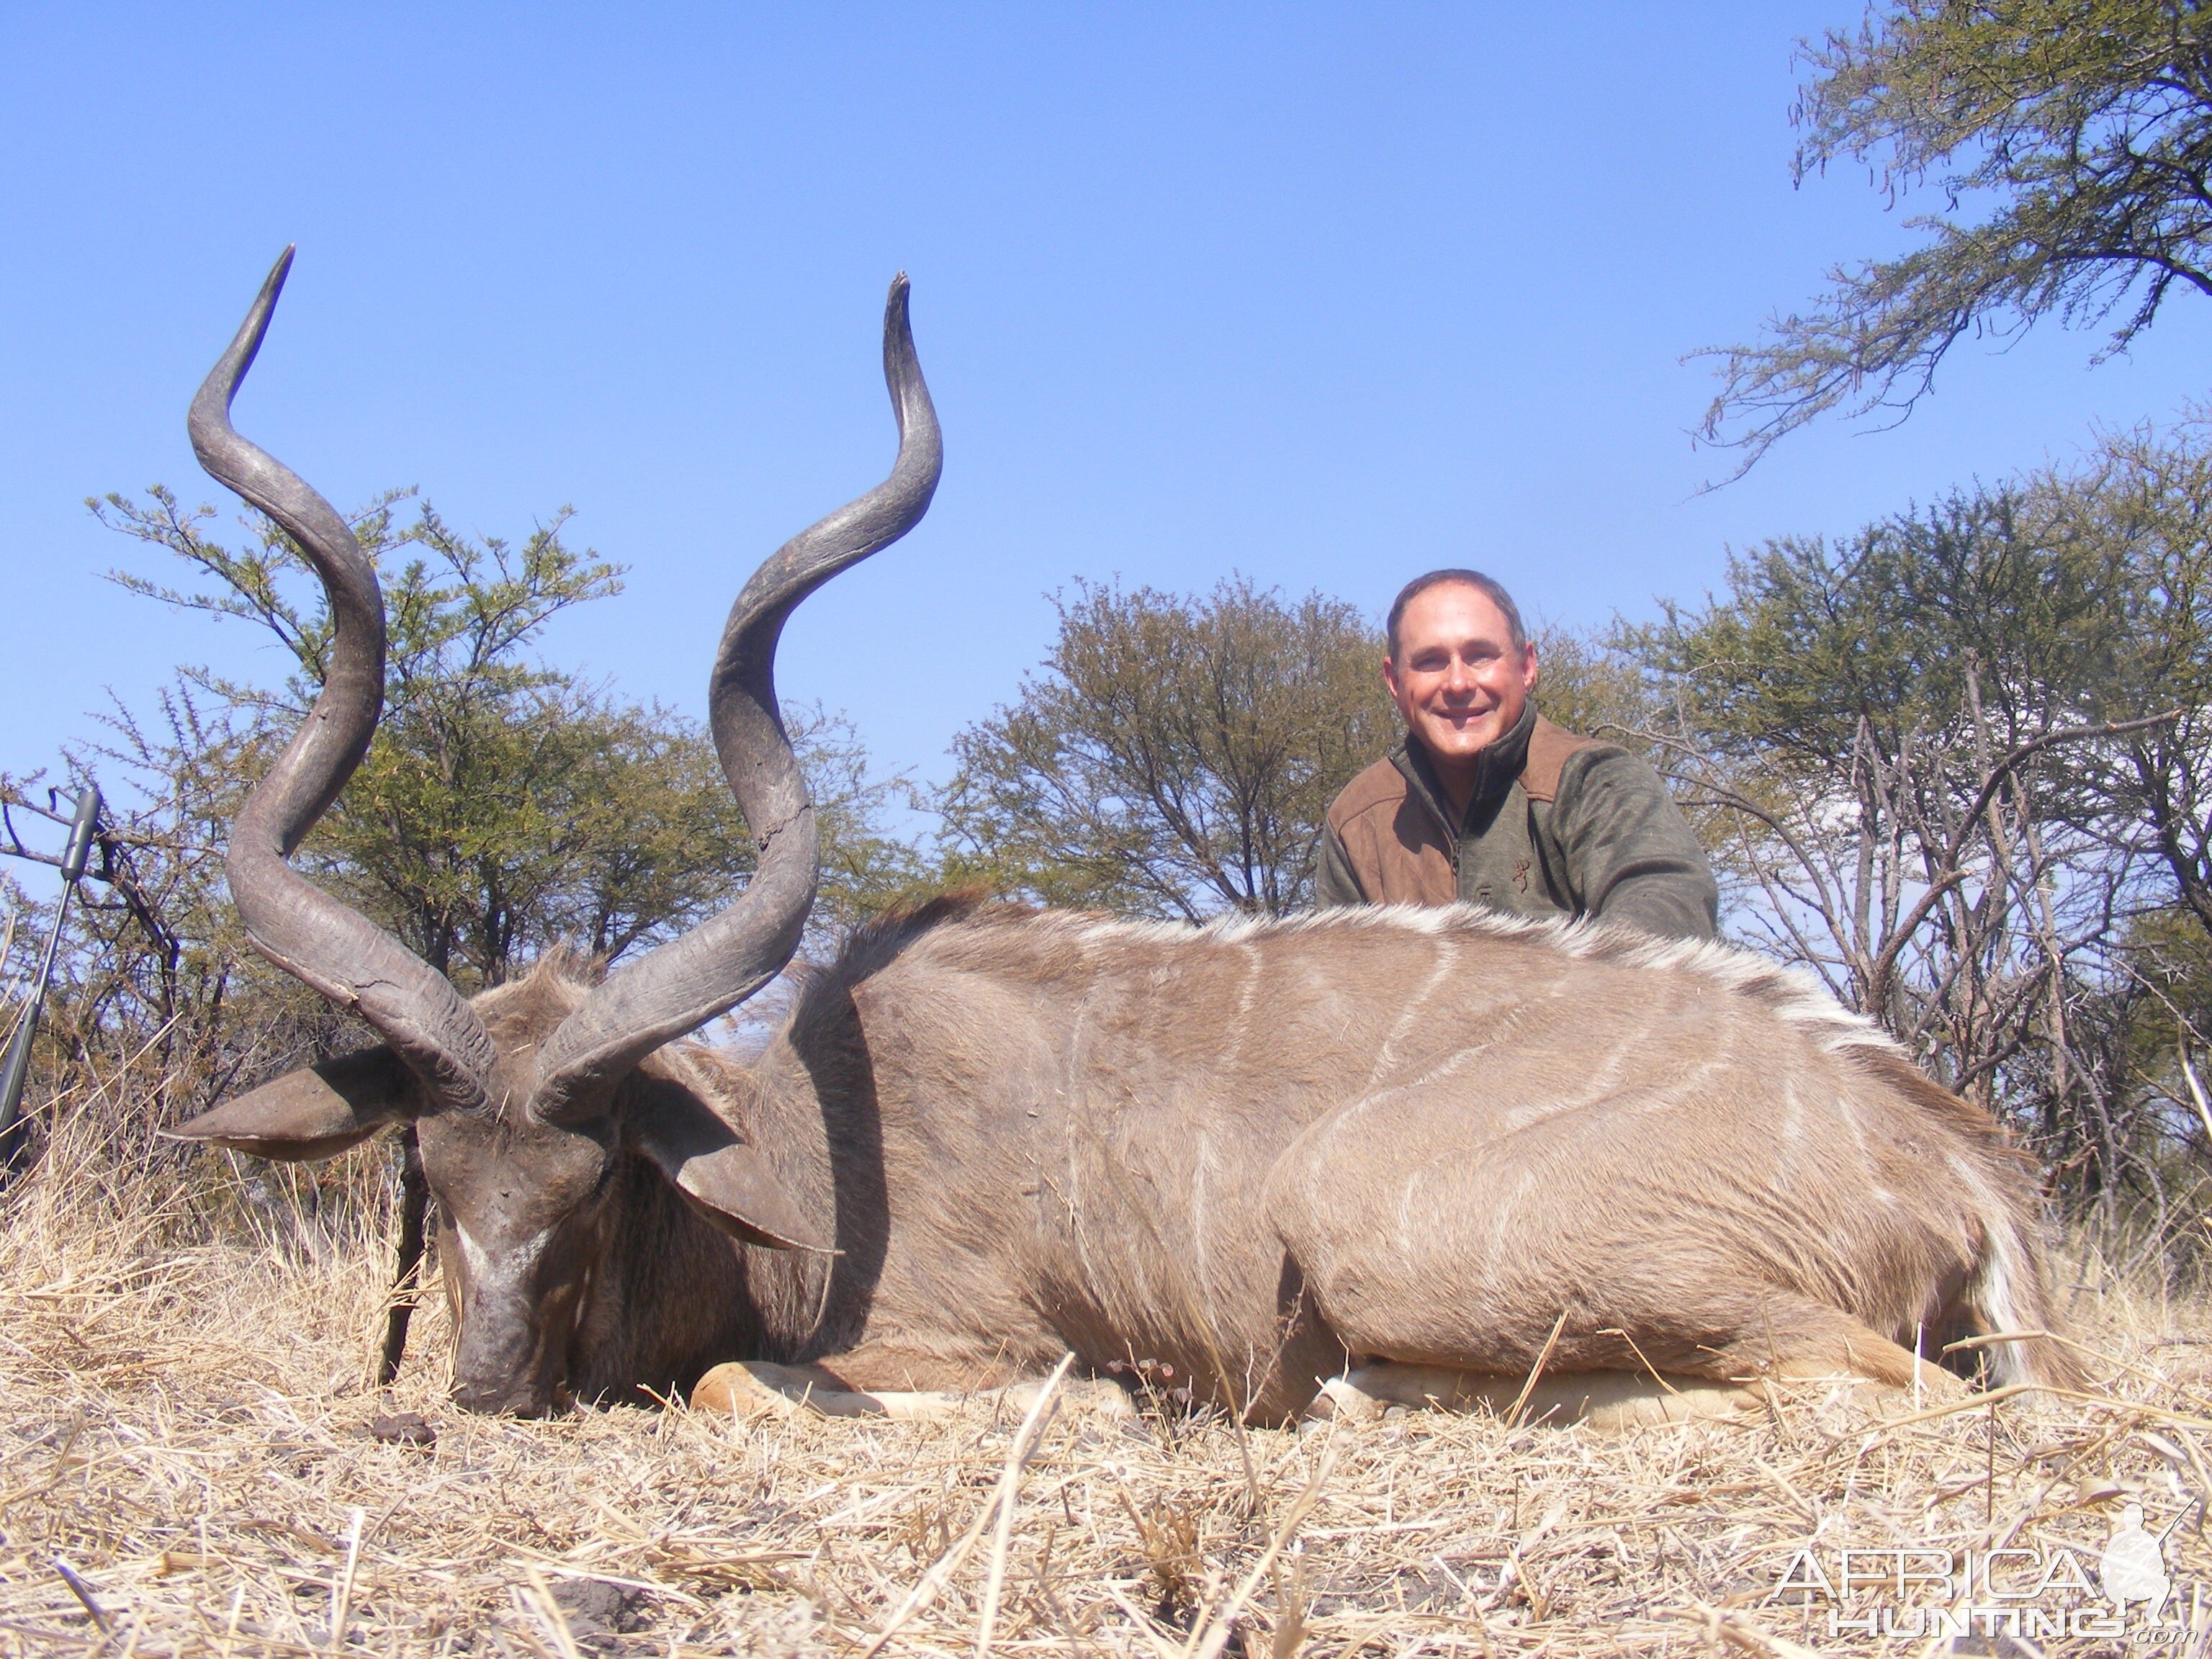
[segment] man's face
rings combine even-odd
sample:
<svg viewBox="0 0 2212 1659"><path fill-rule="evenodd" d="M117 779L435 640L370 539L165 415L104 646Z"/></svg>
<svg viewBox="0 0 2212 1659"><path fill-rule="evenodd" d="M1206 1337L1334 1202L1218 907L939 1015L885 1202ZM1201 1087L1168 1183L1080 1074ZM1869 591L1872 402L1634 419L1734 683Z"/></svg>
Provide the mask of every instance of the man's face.
<svg viewBox="0 0 2212 1659"><path fill-rule="evenodd" d="M1538 678L1537 653L1533 644L1516 648L1504 612L1485 592L1462 582L1444 582L1424 591L1407 605L1400 622L1398 656L1383 660L1384 680L1410 731L1443 767L1468 761L1508 731L1520 718Z"/></svg>

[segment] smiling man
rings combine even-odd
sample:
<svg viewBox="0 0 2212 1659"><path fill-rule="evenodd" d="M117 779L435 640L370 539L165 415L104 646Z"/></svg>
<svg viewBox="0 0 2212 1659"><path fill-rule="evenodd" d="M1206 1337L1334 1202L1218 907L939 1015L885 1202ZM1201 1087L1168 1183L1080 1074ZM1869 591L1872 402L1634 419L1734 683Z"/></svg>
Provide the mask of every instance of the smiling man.
<svg viewBox="0 0 2212 1659"><path fill-rule="evenodd" d="M1405 743L1352 781L1331 806L1322 839L1316 896L1321 905L1473 903L1534 918L1589 917L1668 937L1711 939L1716 929L1717 889L1705 853L1652 769L1621 747L1572 735L1540 717L1531 698L1539 680L1538 653L1508 592L1491 578L1473 570L1443 569L1419 577L1401 592L1390 611L1383 679L1408 728Z"/></svg>

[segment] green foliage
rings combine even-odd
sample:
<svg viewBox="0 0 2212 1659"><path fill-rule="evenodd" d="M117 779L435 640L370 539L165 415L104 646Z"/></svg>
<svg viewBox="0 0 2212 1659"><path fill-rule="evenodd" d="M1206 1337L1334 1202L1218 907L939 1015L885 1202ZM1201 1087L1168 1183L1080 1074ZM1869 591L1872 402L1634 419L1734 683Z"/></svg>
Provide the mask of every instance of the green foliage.
<svg viewBox="0 0 2212 1659"><path fill-rule="evenodd" d="M385 716L362 768L302 850L310 869L465 988L496 983L562 936L609 957L688 925L732 897L752 863L751 843L703 735L671 711L617 703L601 690L526 654L553 617L620 592L620 571L564 542L565 509L520 544L462 537L426 505L403 531L389 495L352 519L356 532L386 580L389 638ZM280 696L191 670L187 678L232 709L252 712L257 739L289 731L319 690L330 629L319 586L283 532L261 520L255 542L237 551L207 538L201 527L210 511L185 514L159 489L144 507L113 495L94 507L106 524L174 553L201 580L180 589L119 573L124 586L173 605L254 622L290 651L297 668Z"/></svg>
<svg viewBox="0 0 2212 1659"><path fill-rule="evenodd" d="M1722 385L1704 423L1709 439L1741 447L1747 468L1782 436L1827 411L1909 413L1946 354L1963 336L2014 336L2048 316L2068 325L2094 325L2132 301L2108 349L2123 349L2150 323L2177 284L2212 295L2212 15L2189 0L1888 0L1856 33L1838 32L1800 49L1814 74L1796 112L1803 134L1795 164L1800 179L1843 157L1875 167L1893 199L1915 186L1935 188L1948 211L1909 220L1928 240L1901 257L1831 271L1829 289L1808 310L1771 320L1761 342L1723 351Z"/></svg>
<svg viewBox="0 0 2212 1659"><path fill-rule="evenodd" d="M530 654L549 622L571 607L619 594L621 570L565 542L566 508L520 544L461 536L427 504L402 528L392 492L350 520L385 584L389 638L385 713L364 763L301 851L302 866L465 988L497 983L559 939L609 960L681 931L733 898L753 865L754 848L704 731L668 708L630 704ZM283 532L258 515L242 550L210 540L203 528L212 510L185 512L159 486L143 505L114 495L92 506L105 525L176 555L199 580L179 588L123 571L112 578L130 590L180 609L244 620L264 630L290 654L295 668L280 690L234 683L196 668L183 671L189 720L154 751L140 732L113 757L149 775L211 769L231 783L210 795L208 838L219 844L236 802L319 691L330 631L319 585ZM817 708L786 711L824 828L822 927L844 927L922 880L918 854L881 827L903 782L876 779L848 723ZM199 704L223 712L221 737L207 727Z"/></svg>
<svg viewBox="0 0 2212 1659"><path fill-rule="evenodd" d="M1692 691L1700 742L1729 755L1778 754L1821 772L1850 752L1864 722L1893 748L1910 729L1935 729L1964 717L1971 680L2008 746L2043 726L2093 719L2108 701L2126 629L2124 570L2108 546L2053 533L2051 504L2003 489L1961 495L1869 526L1843 546L1785 537L1729 562L1727 597L1691 612L1670 605L1666 623L1626 636L1656 672Z"/></svg>
<svg viewBox="0 0 2212 1659"><path fill-rule="evenodd" d="M949 842L945 872L1056 903L1194 919L1223 909L1279 915L1308 903L1321 826L1328 802L1354 772L1382 755L1396 736L1395 714L1380 685L1381 633L1351 605L1316 594L1292 602L1238 578L1200 599L1078 584L1073 599L1059 599L1060 635L1041 672L1025 678L1018 701L955 738L956 776L942 799Z"/></svg>
<svg viewBox="0 0 2212 1659"><path fill-rule="evenodd" d="M1656 713L1652 688L1633 658L1620 650L1601 632L1583 632L1540 623L1530 632L1538 653L1540 679L1533 697L1543 716L1570 731L1641 750L1648 750L1646 733Z"/></svg>
<svg viewBox="0 0 2212 1659"><path fill-rule="evenodd" d="M2130 732L2105 755L2092 785L2116 805L2138 845L2162 870L2172 899L2212 936L2212 445L2201 422L2167 438L2141 431L2112 437L2080 478L2052 477L2045 483L2057 533L2124 574L2115 611L2112 696L2118 708L2138 713L2172 708L2177 717Z"/></svg>

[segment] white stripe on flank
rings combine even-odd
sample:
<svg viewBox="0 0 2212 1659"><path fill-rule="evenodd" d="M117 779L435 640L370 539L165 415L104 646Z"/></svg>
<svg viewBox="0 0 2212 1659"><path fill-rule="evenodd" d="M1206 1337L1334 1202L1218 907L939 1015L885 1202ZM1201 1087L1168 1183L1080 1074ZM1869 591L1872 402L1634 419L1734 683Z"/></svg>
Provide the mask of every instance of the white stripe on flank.
<svg viewBox="0 0 2212 1659"><path fill-rule="evenodd" d="M1396 1062L1395 1045L1411 1031L1425 1006L1444 981L1459 958L1461 948L1457 943L1446 939L1440 946L1437 963L1418 993L1407 1003L1379 1048L1366 1085L1370 1091Z"/></svg>
<svg viewBox="0 0 2212 1659"><path fill-rule="evenodd" d="M1235 1015L1231 1022L1228 1043L1218 1064L1225 1076L1242 1056L1256 998L1263 966L1262 954L1256 945L1242 942L1237 947L1245 964Z"/></svg>

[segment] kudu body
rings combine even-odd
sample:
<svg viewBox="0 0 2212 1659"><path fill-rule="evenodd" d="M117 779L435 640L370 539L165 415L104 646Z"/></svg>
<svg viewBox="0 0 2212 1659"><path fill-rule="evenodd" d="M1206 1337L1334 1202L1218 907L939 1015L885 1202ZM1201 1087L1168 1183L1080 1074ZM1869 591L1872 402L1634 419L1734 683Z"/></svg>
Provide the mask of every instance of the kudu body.
<svg viewBox="0 0 2212 1659"><path fill-rule="evenodd" d="M758 875L730 911L600 981L562 955L472 1002L283 864L366 747L380 695L381 619L373 575L319 496L230 430L226 410L282 283L282 264L194 407L193 437L209 469L284 523L330 583L341 635L328 690L235 828L231 879L257 947L370 1020L386 1042L231 1100L174 1133L270 1157L325 1157L402 1118L416 1123L458 1327L457 1396L474 1408L538 1412L556 1401L687 1388L721 1361L772 1361L860 1389L972 1389L1077 1360L1163 1362L1212 1395L1264 1417L1297 1413L1351 1364L1365 1385L1329 1397L1515 1398L1540 1369L1569 1413L1644 1391L1670 1413L1677 1387L1832 1373L1902 1385L1917 1374L1911 1344L2049 1328L2033 1180L1990 1118L1920 1077L1881 1035L1794 975L1740 951L1451 911L1356 911L1194 929L942 901L861 930L832 965L802 975L790 1017L751 1060L676 1039L747 996L789 960L813 891L811 816L774 711L773 649L782 620L805 592L918 521L937 479L938 436L894 284L884 353L902 444L890 481L788 544L753 578L734 609L713 680L714 727L726 772L764 846ZM2057 1381L2071 1371L2062 1347L2029 1335L1989 1349L2001 1378Z"/></svg>

